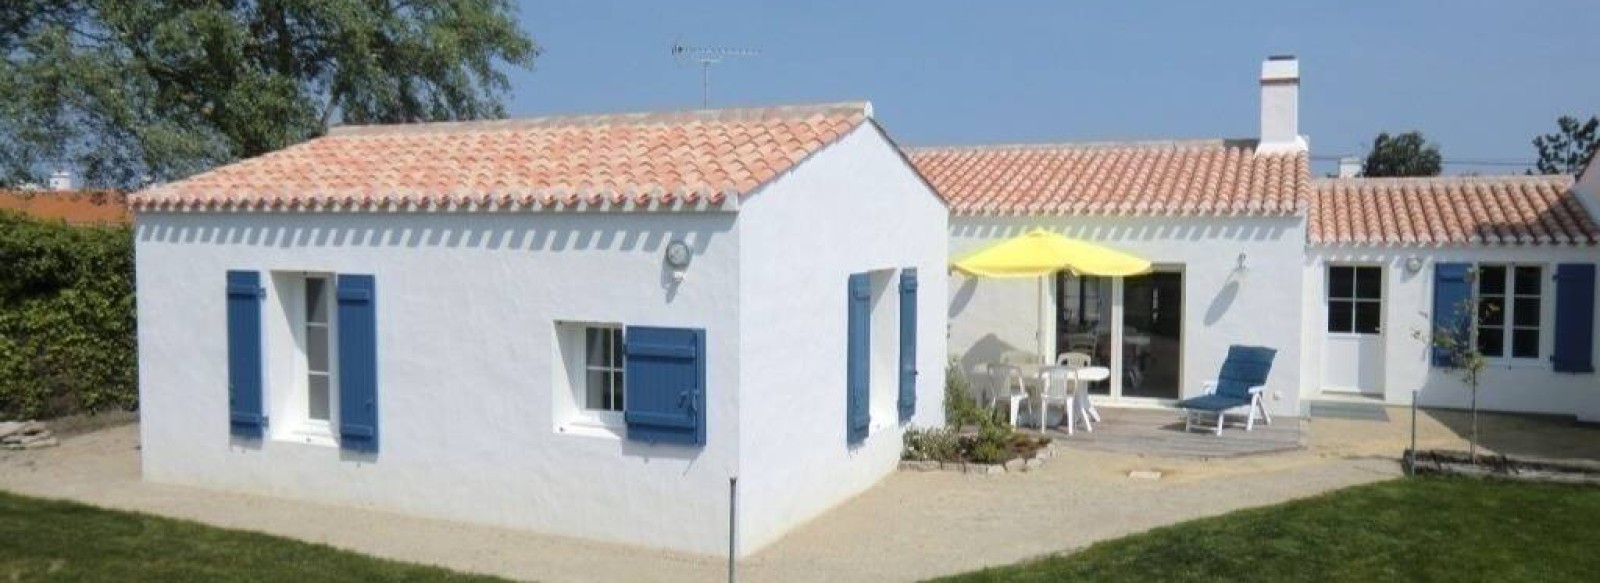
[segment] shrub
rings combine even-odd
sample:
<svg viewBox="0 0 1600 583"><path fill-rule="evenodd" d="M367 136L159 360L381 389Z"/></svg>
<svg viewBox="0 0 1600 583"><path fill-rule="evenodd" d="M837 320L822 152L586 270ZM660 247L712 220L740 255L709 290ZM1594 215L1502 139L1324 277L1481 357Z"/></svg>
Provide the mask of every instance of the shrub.
<svg viewBox="0 0 1600 583"><path fill-rule="evenodd" d="M73 413L135 408L137 401L137 389L133 249L132 231L126 227L73 227L60 222L37 221L16 213L0 211L0 303L0 418L50 417Z"/></svg>
<svg viewBox="0 0 1600 583"><path fill-rule="evenodd" d="M974 446L970 455L970 460L977 463L990 464L996 464L1005 462L1011 457L1006 449L992 442L980 441Z"/></svg>
<svg viewBox="0 0 1600 583"><path fill-rule="evenodd" d="M980 463L999 463L1011 458L1011 444L1016 431L1009 425L992 421L979 426L979 430L970 448L969 456L972 461Z"/></svg>
<svg viewBox="0 0 1600 583"><path fill-rule="evenodd" d="M903 446L902 459L920 461L932 460L937 461L958 461L961 456L960 440L956 432L948 429L938 428L922 428L912 427L907 429L903 435Z"/></svg>
<svg viewBox="0 0 1600 583"><path fill-rule="evenodd" d="M977 425L983 423L986 418L993 419L993 414L980 407L975 401L970 391L970 383L956 360L952 358L947 367L945 376L946 382L944 398L945 415L947 427L955 429L968 425Z"/></svg>

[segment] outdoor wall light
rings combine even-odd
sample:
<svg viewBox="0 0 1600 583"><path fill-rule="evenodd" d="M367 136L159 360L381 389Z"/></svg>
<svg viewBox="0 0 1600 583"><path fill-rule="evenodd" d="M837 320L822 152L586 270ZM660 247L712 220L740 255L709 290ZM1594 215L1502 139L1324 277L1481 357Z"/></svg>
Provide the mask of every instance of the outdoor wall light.
<svg viewBox="0 0 1600 583"><path fill-rule="evenodd" d="M1237 261L1236 270L1242 272L1248 270L1247 263L1247 254L1242 252L1237 256Z"/></svg>
<svg viewBox="0 0 1600 583"><path fill-rule="evenodd" d="M666 263L673 271L672 276L675 281L682 281L685 271L692 259L692 252L686 243L681 240L676 240L669 243L665 250L664 259Z"/></svg>
<svg viewBox="0 0 1600 583"><path fill-rule="evenodd" d="M1404 266L1407 272L1413 274L1420 272L1423 266L1423 260L1419 257L1414 255L1408 257L1405 262Z"/></svg>

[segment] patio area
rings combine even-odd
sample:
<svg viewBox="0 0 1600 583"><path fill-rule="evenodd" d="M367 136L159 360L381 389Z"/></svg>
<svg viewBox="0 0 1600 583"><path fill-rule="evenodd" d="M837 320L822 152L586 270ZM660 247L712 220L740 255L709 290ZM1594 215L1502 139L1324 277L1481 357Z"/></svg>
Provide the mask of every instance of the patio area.
<svg viewBox="0 0 1600 583"><path fill-rule="evenodd" d="M1171 458L1206 459L1227 458L1301 450L1307 447L1308 421L1294 417L1277 417L1270 426L1258 420L1253 431L1245 431L1242 422L1228 425L1220 436L1205 430L1185 431L1181 411L1168 409L1107 407L1098 407L1102 420L1090 431L1085 431L1081 423L1074 434L1068 435L1064 425L1047 428L1046 433L1062 447L1068 448ZM1024 428L1036 432L1037 425Z"/></svg>

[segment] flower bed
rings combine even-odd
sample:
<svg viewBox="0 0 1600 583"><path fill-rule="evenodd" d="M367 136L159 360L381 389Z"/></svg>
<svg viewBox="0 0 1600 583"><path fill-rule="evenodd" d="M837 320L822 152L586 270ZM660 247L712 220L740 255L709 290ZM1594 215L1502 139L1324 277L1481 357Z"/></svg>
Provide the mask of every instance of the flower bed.
<svg viewBox="0 0 1600 583"><path fill-rule="evenodd" d="M1520 457L1516 458L1496 455L1488 456L1480 455L1474 464L1465 452L1438 450L1427 450L1414 453L1415 457L1408 455L1403 462L1408 461L1413 474L1438 474L1525 481L1600 485L1600 463L1581 460L1551 460Z"/></svg>
<svg viewBox="0 0 1600 583"><path fill-rule="evenodd" d="M1034 470L1042 466L1043 460L1054 456L1050 438L1017 432L1009 426L997 423L984 423L977 427L964 430L935 428L931 429L911 428L905 432L901 469L916 471L952 471L985 475Z"/></svg>

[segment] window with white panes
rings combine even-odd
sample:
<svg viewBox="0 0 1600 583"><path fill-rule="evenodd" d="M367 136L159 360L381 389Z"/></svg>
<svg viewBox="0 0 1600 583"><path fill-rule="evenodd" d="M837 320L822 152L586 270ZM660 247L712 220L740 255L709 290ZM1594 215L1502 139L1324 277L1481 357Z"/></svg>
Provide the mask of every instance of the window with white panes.
<svg viewBox="0 0 1600 583"><path fill-rule="evenodd" d="M623 328L616 326L590 326L585 328L584 409L596 411L622 411L624 404Z"/></svg>
<svg viewBox="0 0 1600 583"><path fill-rule="evenodd" d="M1476 335L1476 344L1479 352L1487 358L1537 359L1540 355L1542 315L1543 267L1534 265L1480 264L1476 276L1476 299L1478 323Z"/></svg>
<svg viewBox="0 0 1600 583"><path fill-rule="evenodd" d="M1328 333L1379 334L1381 327L1382 295L1382 268L1375 266L1345 266L1336 265L1328 267Z"/></svg>
<svg viewBox="0 0 1600 583"><path fill-rule="evenodd" d="M331 420L333 392L331 341L329 317L331 309L330 279L324 276L308 276L304 280L305 315L304 322L306 367L307 373L307 416L308 420L327 423Z"/></svg>

